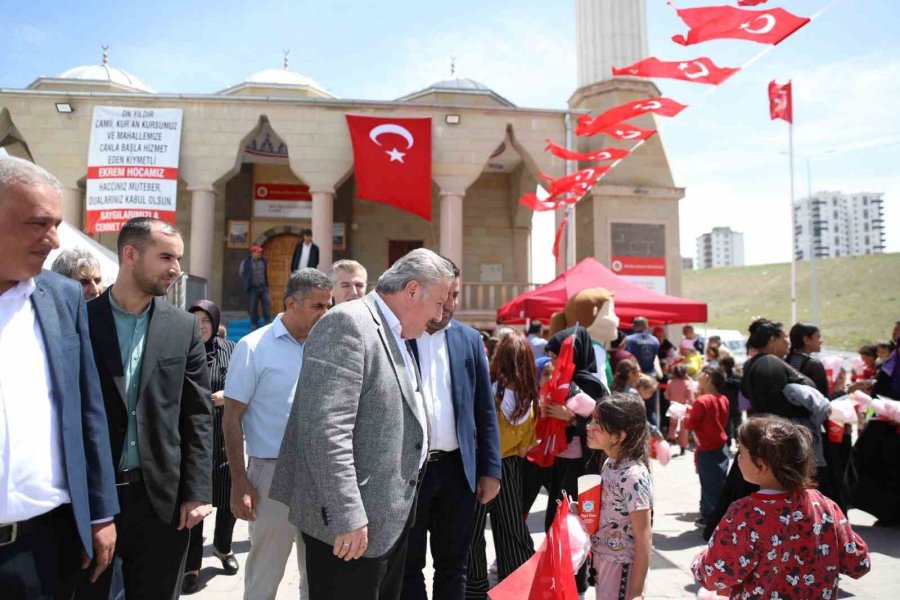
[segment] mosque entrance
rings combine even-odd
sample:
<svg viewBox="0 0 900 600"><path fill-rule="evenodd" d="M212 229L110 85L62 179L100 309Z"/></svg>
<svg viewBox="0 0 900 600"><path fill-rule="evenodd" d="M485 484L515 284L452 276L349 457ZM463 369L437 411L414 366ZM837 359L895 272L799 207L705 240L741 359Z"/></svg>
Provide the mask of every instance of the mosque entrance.
<svg viewBox="0 0 900 600"><path fill-rule="evenodd" d="M285 286L291 273L291 260L295 246L302 239L300 235L290 234L281 234L272 237L263 243L264 255L268 264L268 276L271 305L271 312L273 316L283 311L283 295Z"/></svg>

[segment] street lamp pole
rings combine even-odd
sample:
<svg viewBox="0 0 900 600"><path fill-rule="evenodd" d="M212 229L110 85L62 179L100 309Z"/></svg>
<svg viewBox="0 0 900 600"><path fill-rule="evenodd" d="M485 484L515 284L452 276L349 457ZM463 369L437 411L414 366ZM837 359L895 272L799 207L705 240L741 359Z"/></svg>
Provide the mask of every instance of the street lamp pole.
<svg viewBox="0 0 900 600"><path fill-rule="evenodd" d="M808 206L809 214L810 258L811 297L812 321L814 324L819 325L817 278L816 264L817 260L816 229L816 224L813 215L814 200L813 199L811 181L811 162L809 157L807 157Z"/></svg>

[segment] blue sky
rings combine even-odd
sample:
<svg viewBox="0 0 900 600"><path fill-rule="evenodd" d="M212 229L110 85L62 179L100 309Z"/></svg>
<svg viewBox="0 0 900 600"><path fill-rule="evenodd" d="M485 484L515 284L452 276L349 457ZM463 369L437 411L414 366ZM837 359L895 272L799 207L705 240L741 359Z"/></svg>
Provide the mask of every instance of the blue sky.
<svg viewBox="0 0 900 600"><path fill-rule="evenodd" d="M233 85L255 71L281 66L282 49L290 48L290 68L311 77L336 95L347 98L394 99L449 75L450 56L457 57L458 75L479 80L520 106L563 108L576 85L574 0L429 1L236 2L232 0L142 3L57 0L19 3L0 43L0 87L24 87L40 74L56 75L73 66L100 62L101 44L110 45L110 64L136 74L159 92L210 93ZM885 192L889 251L900 251L900 175L896 166L900 148L900 121L894 113L900 102L900 8L894 0L844 0L712 93L704 86L658 80L662 92L692 107L674 119L660 119L661 132L677 185L688 188L681 206L681 245L684 256L693 256L695 237L717 225L729 225L745 233L745 253L750 264L789 260L789 192L786 123L769 120L765 85L772 79L794 79L797 196L807 193L806 158L810 158L813 190ZM739 66L766 47L746 42L717 41L686 48L671 43L670 36L687 30L664 0L647 0L650 55L670 60L709 56L721 65ZM769 3L808 16L829 4L830 0L773 0ZM535 237L551 236L552 232L543 224ZM704 5L696 0L680 0L678 6ZM547 276L539 259L537 279Z"/></svg>

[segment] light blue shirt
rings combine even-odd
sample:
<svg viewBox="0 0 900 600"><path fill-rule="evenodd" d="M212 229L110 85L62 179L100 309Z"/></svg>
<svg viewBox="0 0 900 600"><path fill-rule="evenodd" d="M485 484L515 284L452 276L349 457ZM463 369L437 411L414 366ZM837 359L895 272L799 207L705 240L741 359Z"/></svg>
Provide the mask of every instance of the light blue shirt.
<svg viewBox="0 0 900 600"><path fill-rule="evenodd" d="M283 314L279 314L272 323L254 331L239 341L231 357L224 392L225 397L247 405L241 421L248 455L257 458L277 458L284 433L294 399L303 359L303 345L293 338L282 322Z"/></svg>
<svg viewBox="0 0 900 600"><path fill-rule="evenodd" d="M118 469L129 470L141 468L136 418L136 409L142 369L142 362L150 315L149 305L140 315L128 312L118 306L111 293L109 297L117 335L124 376L124 384L126 393L127 429Z"/></svg>

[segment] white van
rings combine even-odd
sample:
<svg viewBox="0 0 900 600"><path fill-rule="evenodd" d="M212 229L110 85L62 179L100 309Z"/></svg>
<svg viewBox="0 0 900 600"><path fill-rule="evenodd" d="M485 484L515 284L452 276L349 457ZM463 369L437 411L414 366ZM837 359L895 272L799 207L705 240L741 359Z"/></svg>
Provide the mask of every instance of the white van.
<svg viewBox="0 0 900 600"><path fill-rule="evenodd" d="M703 337L707 341L710 337L719 336L721 340L721 344L729 351L734 358L737 366L741 366L748 359L746 347L747 337L737 330L732 330L705 328L701 325L695 325L695 332Z"/></svg>

